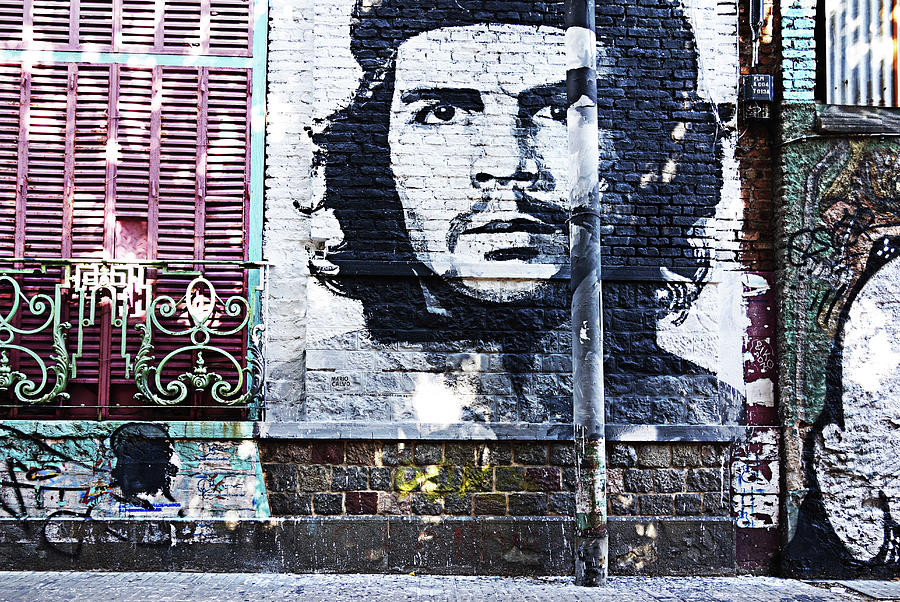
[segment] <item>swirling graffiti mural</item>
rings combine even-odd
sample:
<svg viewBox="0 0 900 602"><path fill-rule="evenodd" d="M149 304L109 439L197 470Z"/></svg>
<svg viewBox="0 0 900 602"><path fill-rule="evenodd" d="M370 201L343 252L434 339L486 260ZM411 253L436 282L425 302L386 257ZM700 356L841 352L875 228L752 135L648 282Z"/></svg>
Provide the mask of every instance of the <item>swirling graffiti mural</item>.
<svg viewBox="0 0 900 602"><path fill-rule="evenodd" d="M897 574L900 565L897 516L900 506L900 308L900 155L889 144L838 143L826 152L807 178L807 205L814 220L788 237L788 260L798 276L786 293L806 310L806 322L798 324L796 375L804 374L806 380L794 379L797 392L806 395L808 406L821 408L803 443L804 472L809 491L801 505L795 533L786 553L788 566L796 570L826 570L833 575Z"/></svg>

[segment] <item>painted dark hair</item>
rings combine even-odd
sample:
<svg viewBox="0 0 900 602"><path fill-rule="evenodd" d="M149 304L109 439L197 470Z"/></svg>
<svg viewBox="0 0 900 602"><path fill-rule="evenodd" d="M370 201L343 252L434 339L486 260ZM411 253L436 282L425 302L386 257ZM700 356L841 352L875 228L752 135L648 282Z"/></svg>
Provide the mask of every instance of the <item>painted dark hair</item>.
<svg viewBox="0 0 900 602"><path fill-rule="evenodd" d="M398 47L406 40L432 29L488 23L564 27L563 3L488 0L358 0L351 19L351 51L364 73L351 105L331 115L327 129L315 137L326 180L326 193L320 207L333 210L345 239L326 258L339 269L339 276L316 273L332 290L363 301L367 326L379 341L430 340L438 330L443 340L471 340L477 317L489 312L495 329L521 331L537 301L486 302L459 293L417 260L411 245L390 164L389 126L394 84L394 60ZM697 97L698 70L692 34L677 0L659 0L650 16L630 2L604 5L598 9L598 41L608 49L600 67L598 87L600 127L611 135L615 153L602 159L600 170L608 183L606 221L610 228L606 265L665 266L695 274L707 264L696 257L691 241L697 221L714 215L722 180L714 108ZM542 320L536 331L556 329L567 320L567 293L564 280L541 288ZM664 164L675 159L679 171L670 177L661 175ZM684 124L684 136L673 137L677 124Z"/></svg>

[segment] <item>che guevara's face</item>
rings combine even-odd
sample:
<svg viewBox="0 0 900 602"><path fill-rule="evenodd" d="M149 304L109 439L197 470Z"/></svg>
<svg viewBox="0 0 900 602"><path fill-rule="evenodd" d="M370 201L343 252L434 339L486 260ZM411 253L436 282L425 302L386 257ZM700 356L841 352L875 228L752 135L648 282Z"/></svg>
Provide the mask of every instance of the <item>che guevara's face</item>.
<svg viewBox="0 0 900 602"><path fill-rule="evenodd" d="M568 212L567 147L564 32L558 28L517 25L481 24L430 30L403 42L397 52L389 137L392 168L410 239L418 259L436 274L450 277L467 295L492 300L511 300L534 291L533 281L496 280L514 273L537 279L549 278L568 262L566 217Z"/></svg>

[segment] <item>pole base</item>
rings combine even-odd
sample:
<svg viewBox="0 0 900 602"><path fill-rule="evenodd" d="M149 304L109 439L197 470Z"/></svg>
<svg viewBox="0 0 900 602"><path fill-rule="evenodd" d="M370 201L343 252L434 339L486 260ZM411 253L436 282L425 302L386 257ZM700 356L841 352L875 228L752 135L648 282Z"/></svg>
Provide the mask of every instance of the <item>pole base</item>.
<svg viewBox="0 0 900 602"><path fill-rule="evenodd" d="M608 537L597 538L576 536L575 581L576 585L586 587L606 587L608 563Z"/></svg>

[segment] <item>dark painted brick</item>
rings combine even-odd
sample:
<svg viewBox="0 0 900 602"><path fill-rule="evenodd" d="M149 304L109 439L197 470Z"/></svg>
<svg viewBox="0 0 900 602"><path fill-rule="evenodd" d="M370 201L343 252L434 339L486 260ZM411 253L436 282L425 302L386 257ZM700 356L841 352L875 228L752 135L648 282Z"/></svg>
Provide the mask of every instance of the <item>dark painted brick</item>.
<svg viewBox="0 0 900 602"><path fill-rule="evenodd" d="M563 516L574 516L575 509L574 496L572 493L566 492L555 492L548 495L548 511L555 514Z"/></svg>
<svg viewBox="0 0 900 602"><path fill-rule="evenodd" d="M330 468L326 466L316 465L310 465L306 466L297 466L298 480L298 487L300 491L313 492L322 492L328 490L331 483Z"/></svg>
<svg viewBox="0 0 900 602"><path fill-rule="evenodd" d="M437 474L428 478L434 489L435 492L443 493L452 492L458 492L463 485L463 468L454 466L439 466Z"/></svg>
<svg viewBox="0 0 900 602"><path fill-rule="evenodd" d="M313 507L316 514L325 515L337 515L343 513L343 494L337 493L318 493L313 495Z"/></svg>
<svg viewBox="0 0 900 602"><path fill-rule="evenodd" d="M687 494L679 494L675 496L675 514L680 516L691 515L700 515L702 511L702 498L700 494L692 493Z"/></svg>
<svg viewBox="0 0 900 602"><path fill-rule="evenodd" d="M446 443L444 453L444 461L450 464L460 466L467 466L474 465L476 456L475 449L475 445L471 443Z"/></svg>
<svg viewBox="0 0 900 602"><path fill-rule="evenodd" d="M377 514L377 508L378 494L373 492L350 492L345 495L345 504L347 514L360 515L372 515Z"/></svg>
<svg viewBox="0 0 900 602"><path fill-rule="evenodd" d="M413 447L411 443L407 442L401 442L397 443L384 443L381 450L381 461L384 466L395 466L412 464L413 458Z"/></svg>
<svg viewBox="0 0 900 602"><path fill-rule="evenodd" d="M564 490L569 491L575 491L577 478L577 472L575 468L564 468L562 471L562 485Z"/></svg>
<svg viewBox="0 0 900 602"><path fill-rule="evenodd" d="M512 461L512 448L510 443L488 443L481 451L480 463L487 465L509 465Z"/></svg>
<svg viewBox="0 0 900 602"><path fill-rule="evenodd" d="M519 464L534 465L540 465L547 464L548 460L547 453L547 445L542 443L516 443L514 447L514 452L515 462Z"/></svg>
<svg viewBox="0 0 900 602"><path fill-rule="evenodd" d="M266 485L269 490L279 492L293 492L297 491L298 484L297 479L297 466L292 464L266 464L263 466L266 479Z"/></svg>
<svg viewBox="0 0 900 602"><path fill-rule="evenodd" d="M367 468L359 466L335 466L332 470L332 478L331 487L332 491L349 491L364 490L368 489L367 478Z"/></svg>
<svg viewBox="0 0 900 602"><path fill-rule="evenodd" d="M274 493L269 493L268 498L271 512L273 516L283 516L306 515L311 514L311 497L309 494L287 493Z"/></svg>
<svg viewBox="0 0 900 602"><path fill-rule="evenodd" d="M639 495L639 502L640 514L643 516L659 516L672 515L674 512L674 497L670 495L649 494L651 495Z"/></svg>
<svg viewBox="0 0 900 602"><path fill-rule="evenodd" d="M462 495L450 494L444 497L444 510L446 514L459 515L468 515L472 513L472 496L466 494Z"/></svg>
<svg viewBox="0 0 900 602"><path fill-rule="evenodd" d="M547 511L547 495L540 493L514 493L509 495L509 511L510 515L518 516L531 515L544 515Z"/></svg>
<svg viewBox="0 0 900 602"><path fill-rule="evenodd" d="M443 513L443 509L439 499L427 495L423 493L416 493L411 496L411 508L413 513L419 515L440 515Z"/></svg>
<svg viewBox="0 0 900 602"><path fill-rule="evenodd" d="M636 513L636 496L632 494L613 494L608 497L608 511L610 515L624 516L635 515Z"/></svg>
<svg viewBox="0 0 900 602"><path fill-rule="evenodd" d="M369 488L378 491L389 491L393 489L392 469L389 468L373 467L369 469Z"/></svg>
<svg viewBox="0 0 900 602"><path fill-rule="evenodd" d="M521 491L525 490L525 468L517 466L504 466L495 468L496 486L497 491Z"/></svg>
<svg viewBox="0 0 900 602"><path fill-rule="evenodd" d="M296 463L301 464L310 462L311 457L311 449L309 444L297 443L290 441L268 440L259 440L260 461L264 463Z"/></svg>
<svg viewBox="0 0 900 602"><path fill-rule="evenodd" d="M653 492L653 475L652 471L632 468L625 470L623 480L626 492L643 493Z"/></svg>
<svg viewBox="0 0 900 602"><path fill-rule="evenodd" d="M629 468L635 466L637 462L637 453L633 446L625 444L614 444L609 454L609 466L613 468Z"/></svg>
<svg viewBox="0 0 900 602"><path fill-rule="evenodd" d="M462 471L462 489L469 491L491 491L493 488L493 471L488 467L465 467L461 469Z"/></svg>
<svg viewBox="0 0 900 602"><path fill-rule="evenodd" d="M531 491L542 491L546 492L555 491L559 491L561 487L561 477L559 468L555 467L528 467L525 473L525 480L526 490Z"/></svg>
<svg viewBox="0 0 900 602"><path fill-rule="evenodd" d="M322 441L313 443L311 447L311 462L315 464L341 464L344 460L344 442Z"/></svg>
<svg viewBox="0 0 900 602"><path fill-rule="evenodd" d="M416 443L415 445L414 460L416 465L424 465L439 464L442 460L442 444L438 443Z"/></svg>
<svg viewBox="0 0 900 602"><path fill-rule="evenodd" d="M638 446L637 451L638 466L653 468L663 468L671 466L671 450L668 444L649 443Z"/></svg>
<svg viewBox="0 0 900 602"><path fill-rule="evenodd" d="M345 455L346 463L353 465L371 466L375 464L376 446L376 442L366 441L348 441L346 444Z"/></svg>
<svg viewBox="0 0 900 602"><path fill-rule="evenodd" d="M574 445L569 443L554 443L550 445L550 464L557 466L575 466L575 454Z"/></svg>
<svg viewBox="0 0 900 602"><path fill-rule="evenodd" d="M723 465L726 451L725 447L712 445L705 445L701 447L700 455L704 466L719 466Z"/></svg>
<svg viewBox="0 0 900 602"><path fill-rule="evenodd" d="M677 467L695 467L702 466L700 454L700 446L696 444L679 444L672 445L672 466Z"/></svg>
<svg viewBox="0 0 900 602"><path fill-rule="evenodd" d="M421 486L420 471L411 467L403 467L393 469L393 486L395 490L405 492L418 491Z"/></svg>
<svg viewBox="0 0 900 602"><path fill-rule="evenodd" d="M730 516L731 509L728 503L728 495L717 492L710 492L703 494L703 514L711 516Z"/></svg>
<svg viewBox="0 0 900 602"><path fill-rule="evenodd" d="M716 469L704 468L699 469L692 469L687 472L687 490L696 492L721 491L722 487L722 480L720 471Z"/></svg>
<svg viewBox="0 0 900 602"><path fill-rule="evenodd" d="M479 515L507 515L506 502L506 496L503 494L474 494L473 501L474 514Z"/></svg>
<svg viewBox="0 0 900 602"><path fill-rule="evenodd" d="M654 491L661 493L677 493L685 490L685 473L683 470L663 469L658 469L653 471Z"/></svg>

